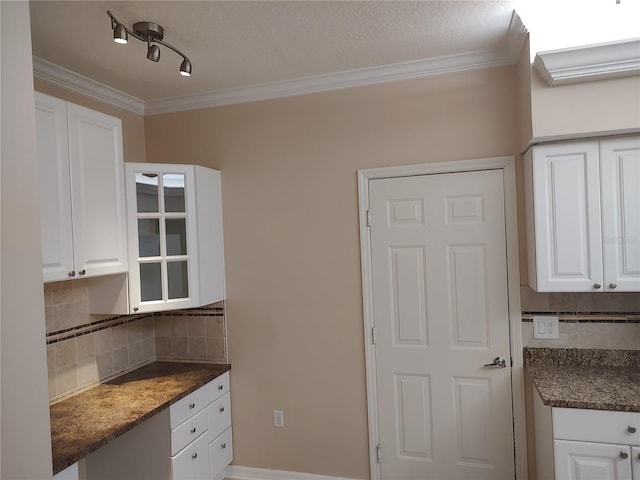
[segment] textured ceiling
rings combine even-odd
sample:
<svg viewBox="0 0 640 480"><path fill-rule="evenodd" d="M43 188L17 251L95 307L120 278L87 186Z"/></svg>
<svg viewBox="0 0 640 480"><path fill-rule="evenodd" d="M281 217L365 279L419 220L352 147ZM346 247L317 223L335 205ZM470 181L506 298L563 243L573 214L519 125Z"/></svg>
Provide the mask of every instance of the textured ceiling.
<svg viewBox="0 0 640 480"><path fill-rule="evenodd" d="M480 51L494 51L504 48L515 1L449 1L355 1L351 2L309 1L31 1L31 18L33 52L35 56L112 87L146 101L217 91L345 71ZM181 57L162 46L159 64L146 60L146 45L132 38L127 45L114 44L107 9L129 28L137 21L155 21L165 28L165 40L184 52L193 63L193 75L186 79L177 74Z"/></svg>

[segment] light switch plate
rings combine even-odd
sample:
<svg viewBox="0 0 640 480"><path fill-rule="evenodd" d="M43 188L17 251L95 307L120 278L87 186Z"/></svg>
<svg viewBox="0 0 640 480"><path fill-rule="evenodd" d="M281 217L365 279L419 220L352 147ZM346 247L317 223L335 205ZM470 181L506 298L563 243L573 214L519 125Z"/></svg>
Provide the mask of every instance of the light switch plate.
<svg viewBox="0 0 640 480"><path fill-rule="evenodd" d="M559 320L558 316L534 316L533 318L534 338L539 339L559 339Z"/></svg>

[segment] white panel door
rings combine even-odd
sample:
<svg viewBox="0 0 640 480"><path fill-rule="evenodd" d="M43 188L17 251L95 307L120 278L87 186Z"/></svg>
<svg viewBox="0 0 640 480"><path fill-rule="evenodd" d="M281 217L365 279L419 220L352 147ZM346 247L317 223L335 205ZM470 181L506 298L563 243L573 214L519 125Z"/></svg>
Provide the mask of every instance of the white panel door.
<svg viewBox="0 0 640 480"><path fill-rule="evenodd" d="M72 222L67 119L67 102L35 91L36 132L37 138L38 172L40 199L43 275L44 282L70 279L69 272L74 271L73 256Z"/></svg>
<svg viewBox="0 0 640 480"><path fill-rule="evenodd" d="M513 437L503 180L502 170L370 180L371 234L377 397L381 454L381 478L385 480L514 479L514 450ZM503 369L487 365L502 356L506 361Z"/></svg>
<svg viewBox="0 0 640 480"><path fill-rule="evenodd" d="M635 480L640 479L640 447L631 447L631 454L632 472L632 476Z"/></svg>
<svg viewBox="0 0 640 480"><path fill-rule="evenodd" d="M604 269L604 288L608 291L640 291L640 137L605 140L600 142L603 222Z"/></svg>
<svg viewBox="0 0 640 480"><path fill-rule="evenodd" d="M533 149L533 173L537 284L537 291L602 291L602 246L600 200L599 153L597 141L538 146Z"/></svg>
<svg viewBox="0 0 640 480"><path fill-rule="evenodd" d="M556 440L554 444L554 451L556 480L632 480L630 455L632 450L629 446Z"/></svg>
<svg viewBox="0 0 640 480"><path fill-rule="evenodd" d="M69 103L68 108L69 140L69 150L71 169L71 182L74 187L72 194L73 218L74 227L75 263L79 275L88 277L123 272L127 272L126 228L121 120L111 116Z"/></svg>

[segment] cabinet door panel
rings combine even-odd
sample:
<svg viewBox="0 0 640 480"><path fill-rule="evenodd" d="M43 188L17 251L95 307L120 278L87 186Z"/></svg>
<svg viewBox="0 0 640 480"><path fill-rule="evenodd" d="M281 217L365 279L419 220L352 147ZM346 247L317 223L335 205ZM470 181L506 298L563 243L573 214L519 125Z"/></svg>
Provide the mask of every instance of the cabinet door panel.
<svg viewBox="0 0 640 480"><path fill-rule="evenodd" d="M44 282L63 280L69 279L68 273L73 270L73 248L71 206L67 118L67 102L35 91L38 174L40 199L43 273Z"/></svg>
<svg viewBox="0 0 640 480"><path fill-rule="evenodd" d="M640 479L640 447L631 447L631 452L632 474L634 480Z"/></svg>
<svg viewBox="0 0 640 480"><path fill-rule="evenodd" d="M536 147L533 153L533 171L537 281L537 291L602 291L593 286L602 283L602 249L600 215L600 188L598 143L594 141Z"/></svg>
<svg viewBox="0 0 640 480"><path fill-rule="evenodd" d="M211 477L215 478L233 459L232 429L230 426L227 430L209 444L210 468Z"/></svg>
<svg viewBox="0 0 640 480"><path fill-rule="evenodd" d="M225 430L231 426L230 394L227 394L211 404L208 408L209 434L209 438L212 440L219 435Z"/></svg>
<svg viewBox="0 0 640 480"><path fill-rule="evenodd" d="M601 161L604 253L605 287L606 291L640 291L640 137L627 138L601 141Z"/></svg>
<svg viewBox="0 0 640 480"><path fill-rule="evenodd" d="M124 186L121 120L77 105L68 104L69 130L69 150L71 169L71 181L75 188L72 194L72 200L74 223L75 264L80 273L84 270L86 277L123 272L127 271L126 242L126 223L124 205Z"/></svg>
<svg viewBox="0 0 640 480"><path fill-rule="evenodd" d="M187 446L177 455L171 458L172 470L172 480L209 480L210 475L208 435L204 434Z"/></svg>
<svg viewBox="0 0 640 480"><path fill-rule="evenodd" d="M556 480L632 480L630 455L632 449L628 446L582 442L576 442L555 440L554 447Z"/></svg>
<svg viewBox="0 0 640 480"><path fill-rule="evenodd" d="M195 188L194 167L189 165L127 163L125 167L126 175L127 217L129 233L129 252L130 260L129 275L131 308L137 313L194 307L199 305L198 278L199 274L197 212Z"/></svg>

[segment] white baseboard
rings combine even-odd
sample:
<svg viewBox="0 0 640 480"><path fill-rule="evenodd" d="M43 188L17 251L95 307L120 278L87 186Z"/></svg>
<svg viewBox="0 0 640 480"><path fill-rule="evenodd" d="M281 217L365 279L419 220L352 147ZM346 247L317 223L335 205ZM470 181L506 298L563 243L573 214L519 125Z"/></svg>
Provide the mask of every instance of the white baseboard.
<svg viewBox="0 0 640 480"><path fill-rule="evenodd" d="M328 476L306 473L266 469L229 465L226 470L225 476L225 480L356 480L342 477L338 477Z"/></svg>

